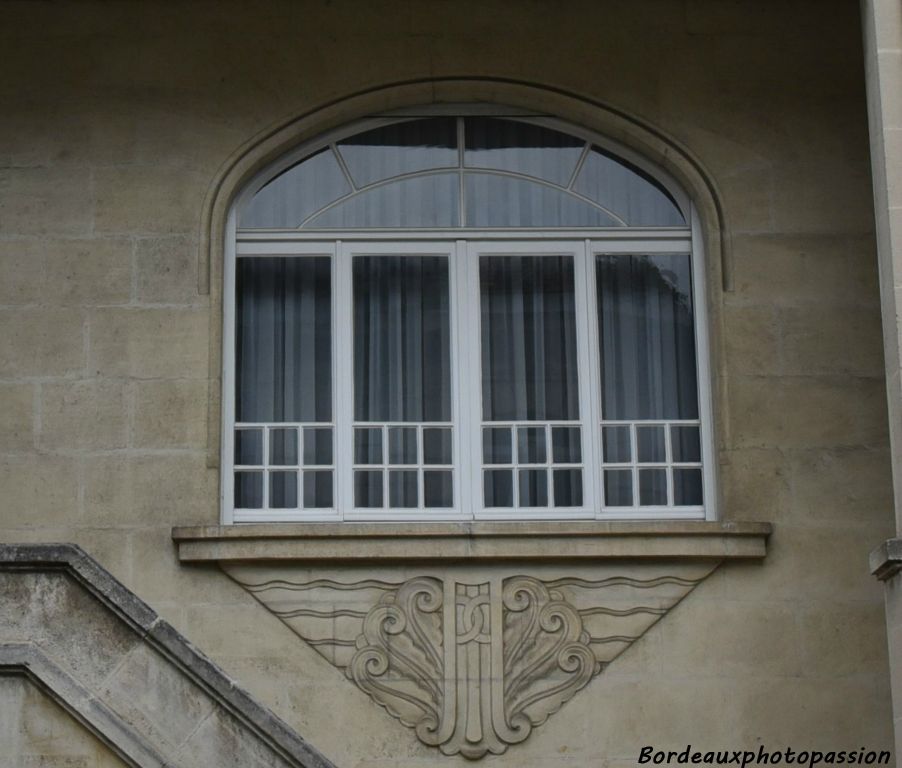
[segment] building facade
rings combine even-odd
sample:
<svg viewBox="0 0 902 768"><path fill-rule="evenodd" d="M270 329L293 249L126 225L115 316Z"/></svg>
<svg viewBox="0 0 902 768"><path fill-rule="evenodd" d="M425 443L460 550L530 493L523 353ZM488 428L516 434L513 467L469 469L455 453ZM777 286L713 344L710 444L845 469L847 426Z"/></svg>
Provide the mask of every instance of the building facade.
<svg viewBox="0 0 902 768"><path fill-rule="evenodd" d="M180 765L439 766L481 761L518 767L636 765L642 750L740 750L893 753L900 701L897 572L899 339L896 294L902 9L894 0L762 3L697 0L364 3L341 2L7 3L0 7L0 329L0 765Z"/></svg>

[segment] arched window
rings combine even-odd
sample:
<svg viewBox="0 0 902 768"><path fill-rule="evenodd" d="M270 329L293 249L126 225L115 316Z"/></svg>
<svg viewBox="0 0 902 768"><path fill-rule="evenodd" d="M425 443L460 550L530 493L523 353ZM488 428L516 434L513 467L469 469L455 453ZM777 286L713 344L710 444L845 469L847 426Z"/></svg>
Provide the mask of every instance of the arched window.
<svg viewBox="0 0 902 768"><path fill-rule="evenodd" d="M671 181L622 148L549 118L479 114L388 117L366 121L305 147L259 176L235 202L225 276L223 503L225 521L523 519L702 518L714 515L710 427L700 257L690 201Z"/></svg>

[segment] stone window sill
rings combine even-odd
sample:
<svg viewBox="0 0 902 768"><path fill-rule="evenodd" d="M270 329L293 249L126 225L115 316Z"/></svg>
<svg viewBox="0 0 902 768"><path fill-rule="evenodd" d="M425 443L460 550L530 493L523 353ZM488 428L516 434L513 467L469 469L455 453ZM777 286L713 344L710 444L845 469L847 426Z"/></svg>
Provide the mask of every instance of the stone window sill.
<svg viewBox="0 0 902 768"><path fill-rule="evenodd" d="M669 521L611 522L489 522L414 524L318 524L256 524L221 526L175 527L171 533L183 563L220 562L308 562L349 563L369 561L396 562L468 563L519 560L545 562L582 561L612 558L762 559L766 553L766 544L773 527L768 523L748 522Z"/></svg>

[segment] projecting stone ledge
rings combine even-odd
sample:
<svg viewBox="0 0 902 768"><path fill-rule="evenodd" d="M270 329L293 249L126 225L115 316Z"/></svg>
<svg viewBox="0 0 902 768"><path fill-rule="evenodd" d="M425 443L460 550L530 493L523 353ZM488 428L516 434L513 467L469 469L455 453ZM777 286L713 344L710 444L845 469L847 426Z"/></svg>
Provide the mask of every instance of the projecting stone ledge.
<svg viewBox="0 0 902 768"><path fill-rule="evenodd" d="M331 768L332 764L272 713L255 700L80 548L70 544L0 545L0 674L21 674L34 681L129 765L180 768L203 766L254 768Z"/></svg>
<svg viewBox="0 0 902 768"><path fill-rule="evenodd" d="M559 562L566 561L595 561L613 558L645 559L660 558L763 559L772 526L766 523L687 521L588 522L562 522L382 523L343 523L253 524L173 528L181 562L267 562L292 561L346 563L371 561L463 563L513 561Z"/></svg>

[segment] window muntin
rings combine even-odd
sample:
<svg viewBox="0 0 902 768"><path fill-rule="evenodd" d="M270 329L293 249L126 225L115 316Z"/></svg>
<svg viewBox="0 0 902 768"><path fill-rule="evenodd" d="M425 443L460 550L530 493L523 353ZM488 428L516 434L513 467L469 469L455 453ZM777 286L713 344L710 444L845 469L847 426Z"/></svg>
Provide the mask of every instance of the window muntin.
<svg viewBox="0 0 902 768"><path fill-rule="evenodd" d="M635 164L591 142L534 121L480 117L398 119L333 143L290 166L265 184L239 209L239 229L457 228L462 227L513 228L534 227L686 227L687 219L667 187Z"/></svg>
<svg viewBox="0 0 902 768"><path fill-rule="evenodd" d="M690 230L670 191L631 161L615 158L596 144L530 123L492 118L435 118L390 123L328 146L353 191L326 203L295 235L250 227L237 230L235 277L245 259L308 259L315 252L331 251L333 422L296 423L297 433L282 434L283 423L260 424L266 454L253 465L235 463L224 485L227 520L651 517L703 517L711 495L709 427L699 415L697 327L693 302L699 283ZM609 193L605 224L589 219L585 238L550 243L542 230L562 223L553 206L530 206L529 195L489 197L469 177L548 190L582 206L585 196L571 193L586 173L599 173L594 157L601 152L626 174L619 204ZM427 194L387 202L386 191L411 181L433 181L453 177L460 185L439 204ZM507 350L507 375L490 354L492 327L521 326L509 341L530 351L517 368ZM386 365L375 378L373 361L382 359L374 317L385 317L400 360L419 359L419 364ZM653 375L640 382L641 365L628 374L616 352L631 335L647 341L642 355ZM328 434L335 450L320 464L306 465L304 428ZM525 290L507 291L507 305L521 307L486 315L485 301L499 298L493 286L526 271ZM441 386L431 385L419 405L398 405L424 384L412 382L426 369L442 371ZM448 279L420 281L419 296L402 272L442 264ZM311 222L332 215L342 230L317 243L304 233ZM424 319L405 316L404 305L442 309L428 322L433 342L425 345ZM430 225L432 243L405 242L417 219ZM537 342L536 320L545 314L557 343ZM495 412L487 382L500 392L506 376L514 388ZM516 225L516 231L472 227L477 211L498 226ZM659 223L653 228L624 230L624 216ZM543 354L550 354L549 377L536 377ZM632 390L655 394L638 410ZM238 421L230 438L237 444L248 424ZM367 413L359 403L373 399L383 404ZM659 319L633 317L657 306ZM273 463L294 458L297 443L298 467ZM379 269L393 275L379 288ZM562 221L576 233L584 221ZM530 294L529 271L539 271ZM371 374L363 374L364 358L370 358ZM442 364L425 363L427 351ZM517 406L516 387L527 394ZM472 212L459 219L460 203ZM425 413L425 402L442 414ZM457 157L456 169L442 164Z"/></svg>

